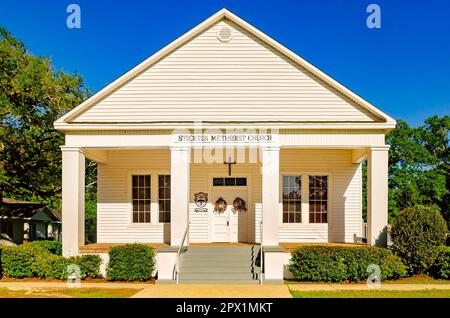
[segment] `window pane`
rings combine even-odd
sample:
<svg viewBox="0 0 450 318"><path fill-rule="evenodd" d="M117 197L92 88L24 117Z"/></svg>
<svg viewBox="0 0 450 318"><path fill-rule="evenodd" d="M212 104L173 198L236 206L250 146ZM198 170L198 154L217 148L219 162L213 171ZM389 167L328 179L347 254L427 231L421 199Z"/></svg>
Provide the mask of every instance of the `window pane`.
<svg viewBox="0 0 450 318"><path fill-rule="evenodd" d="M236 178L236 186L246 186L247 184L247 179L245 178Z"/></svg>
<svg viewBox="0 0 450 318"><path fill-rule="evenodd" d="M301 176L283 176L283 223L301 223Z"/></svg>
<svg viewBox="0 0 450 318"><path fill-rule="evenodd" d="M141 175L139 176L132 176L132 200L133 218L133 222L140 223L150 223L151 191L151 179L150 175Z"/></svg>
<svg viewBox="0 0 450 318"><path fill-rule="evenodd" d="M328 189L328 176L310 176L310 182L309 196L310 200L309 204L310 218L310 223L327 223Z"/></svg>
<svg viewBox="0 0 450 318"><path fill-rule="evenodd" d="M225 178L225 186L235 186L235 178Z"/></svg>
<svg viewBox="0 0 450 318"><path fill-rule="evenodd" d="M158 193L159 207L159 222L163 223L164 222L170 222L170 176L168 175L161 175L163 176L159 176L159 189Z"/></svg>

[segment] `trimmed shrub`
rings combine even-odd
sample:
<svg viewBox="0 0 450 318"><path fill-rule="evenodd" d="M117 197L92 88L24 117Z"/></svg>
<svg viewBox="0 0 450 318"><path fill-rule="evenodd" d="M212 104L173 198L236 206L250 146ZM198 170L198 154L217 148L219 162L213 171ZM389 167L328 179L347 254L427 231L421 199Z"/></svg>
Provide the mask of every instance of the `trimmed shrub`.
<svg viewBox="0 0 450 318"><path fill-rule="evenodd" d="M107 279L114 281L132 281L136 280L143 281L150 279L154 269L155 264L153 248L140 244L129 244L122 246L117 246L110 249L109 255L110 259L107 268Z"/></svg>
<svg viewBox="0 0 450 318"><path fill-rule="evenodd" d="M3 264L4 275L14 278L29 278L33 277L59 279L67 279L68 275L67 268L69 264L75 264L80 266L80 271L81 279L88 277L95 278L101 277L100 270L101 258L97 255L85 255L76 257L66 258L62 256L50 253L48 249L45 249L39 245L29 243L23 245L8 247L4 247L0 257Z"/></svg>
<svg viewBox="0 0 450 318"><path fill-rule="evenodd" d="M45 278L60 279L62 280L67 278L67 266L69 265L69 261L64 257L58 255L52 254L47 251L41 253L37 256L33 265L34 272L37 277L41 278Z"/></svg>
<svg viewBox="0 0 450 318"><path fill-rule="evenodd" d="M53 254L62 256L62 243L58 241L44 240L41 241L35 241L28 243L28 245L33 246L40 247L44 249Z"/></svg>
<svg viewBox="0 0 450 318"><path fill-rule="evenodd" d="M444 246L440 248L440 252L435 262L431 268L429 272L433 277L437 278L450 279L450 247L444 247Z"/></svg>
<svg viewBox="0 0 450 318"><path fill-rule="evenodd" d="M100 256L98 255L83 255L81 256L71 257L68 259L68 263L75 264L80 266L81 276L82 279L89 277L90 278L101 278L100 270L100 266L102 261Z"/></svg>
<svg viewBox="0 0 450 318"><path fill-rule="evenodd" d="M292 274L297 280L310 281L321 281L334 282L351 281L356 282L367 279L370 274L366 271L369 265L374 264L380 266L382 280L399 278L406 275L406 269L399 257L394 256L390 250L373 247L343 247L321 246L304 246L296 249L292 252L289 269Z"/></svg>
<svg viewBox="0 0 450 318"><path fill-rule="evenodd" d="M429 269L434 263L440 252L440 248L444 243L446 238L447 226L445 221L440 213L435 209L428 207L411 207L400 211L393 221L391 231L391 236L393 244L393 251L400 256L411 274L423 273Z"/></svg>
<svg viewBox="0 0 450 318"><path fill-rule="evenodd" d="M46 254L43 257L51 255L50 253L46 251L39 247L33 246L28 245L30 244L23 244L25 245L2 247L2 253L1 258L3 269L3 274L9 277L18 278L27 278L37 276L35 263L41 254Z"/></svg>

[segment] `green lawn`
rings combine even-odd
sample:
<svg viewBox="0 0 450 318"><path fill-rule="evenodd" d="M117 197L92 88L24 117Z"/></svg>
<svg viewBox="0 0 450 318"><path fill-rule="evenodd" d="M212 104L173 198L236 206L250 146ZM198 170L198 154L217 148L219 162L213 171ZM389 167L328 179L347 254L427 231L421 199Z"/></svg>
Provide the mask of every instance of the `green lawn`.
<svg viewBox="0 0 450 318"><path fill-rule="evenodd" d="M397 291L387 290L360 290L338 291L290 291L294 298L450 298L450 290L439 290L434 289L430 290Z"/></svg>
<svg viewBox="0 0 450 318"><path fill-rule="evenodd" d="M423 275L417 275L410 277L394 280L387 280L382 282L382 284L450 284L450 280L442 279L435 279L427 275L421 274ZM317 282L299 281L291 280L285 280L285 284L289 285L294 284L312 284L310 283L317 284L347 284L345 283L339 283ZM359 283L349 283L352 284L366 284L366 282L364 281Z"/></svg>
<svg viewBox="0 0 450 318"><path fill-rule="evenodd" d="M128 298L140 291L142 289L111 289L89 288L81 288L59 289L33 290L11 290L7 288L0 288L0 298Z"/></svg>

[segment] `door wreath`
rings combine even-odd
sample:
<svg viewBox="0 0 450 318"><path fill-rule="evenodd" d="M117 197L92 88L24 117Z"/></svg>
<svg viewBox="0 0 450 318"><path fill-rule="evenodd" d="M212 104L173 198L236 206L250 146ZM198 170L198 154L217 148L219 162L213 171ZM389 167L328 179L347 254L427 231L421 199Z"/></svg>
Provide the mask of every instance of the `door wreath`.
<svg viewBox="0 0 450 318"><path fill-rule="evenodd" d="M225 212L227 207L227 203L221 196L215 203L214 208L214 212L220 213L220 214Z"/></svg>
<svg viewBox="0 0 450 318"><path fill-rule="evenodd" d="M233 206L232 210L234 213L239 212L243 212L247 211L246 202L242 198L238 197L233 201Z"/></svg>

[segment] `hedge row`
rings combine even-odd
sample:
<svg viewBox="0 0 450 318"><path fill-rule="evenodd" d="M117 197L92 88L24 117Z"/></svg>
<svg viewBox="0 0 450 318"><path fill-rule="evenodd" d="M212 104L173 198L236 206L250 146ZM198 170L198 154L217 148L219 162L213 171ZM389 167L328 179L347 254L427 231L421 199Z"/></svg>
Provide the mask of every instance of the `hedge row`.
<svg viewBox="0 0 450 318"><path fill-rule="evenodd" d="M143 281L150 279L155 267L155 258L153 248L140 244L128 244L123 246L112 247L109 253L109 262L107 268L107 279L114 281L132 281L136 280Z"/></svg>
<svg viewBox="0 0 450 318"><path fill-rule="evenodd" d="M14 278L26 278L37 277L42 278L65 279L69 276L67 269L70 264L75 264L80 266L80 274L82 279L87 277L96 278L101 277L99 269L101 262L101 258L96 255L85 255L77 257L72 257L66 258L56 254L52 254L49 250L59 253L59 249L53 249L57 245L47 244L34 244L30 243L22 245L2 248L0 266L3 271L3 275Z"/></svg>
<svg viewBox="0 0 450 318"><path fill-rule="evenodd" d="M47 241L37 241L27 244L10 247L0 247L0 279L4 275L8 277L17 278L29 278L33 277L59 279L65 279L69 276L68 267L71 263L80 266L80 272L81 278L97 278L101 277L100 270L101 258L97 255L86 255L68 258L61 256L61 245L59 242ZM110 260L107 269L107 279L115 281L132 281L137 280L144 281L151 278L155 267L155 258L153 248L140 244L129 244L124 246L113 247L110 251Z"/></svg>
<svg viewBox="0 0 450 318"><path fill-rule="evenodd" d="M293 251L289 267L290 271L297 280L319 282L317 281L336 282L349 281L356 282L366 280L370 274L367 270L369 265L374 264L381 268L381 280L394 279L406 276L406 268L399 257L395 256L392 252L386 249L371 247L341 247L319 246L304 246L298 248Z"/></svg>
<svg viewBox="0 0 450 318"><path fill-rule="evenodd" d="M58 255L61 256L62 254L62 243L58 241L44 240L41 241L35 241L28 243L29 244L27 245L40 247L46 250L52 254Z"/></svg>

